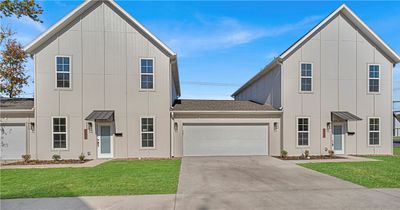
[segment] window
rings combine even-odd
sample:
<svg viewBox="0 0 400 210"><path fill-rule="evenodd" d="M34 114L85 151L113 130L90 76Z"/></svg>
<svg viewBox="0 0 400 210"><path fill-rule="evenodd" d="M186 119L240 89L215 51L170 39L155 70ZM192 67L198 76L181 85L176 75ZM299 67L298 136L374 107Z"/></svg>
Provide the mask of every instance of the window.
<svg viewBox="0 0 400 210"><path fill-rule="evenodd" d="M144 148L154 148L154 118L141 118L141 147Z"/></svg>
<svg viewBox="0 0 400 210"><path fill-rule="evenodd" d="M140 89L143 90L153 90L154 88L154 59L147 59L142 58L141 60L140 58L140 86L141 84Z"/></svg>
<svg viewBox="0 0 400 210"><path fill-rule="evenodd" d="M297 146L309 146L309 132L310 118L297 118Z"/></svg>
<svg viewBox="0 0 400 210"><path fill-rule="evenodd" d="M67 149L67 121L66 117L53 117L52 120L52 125L53 149Z"/></svg>
<svg viewBox="0 0 400 210"><path fill-rule="evenodd" d="M310 63L301 63L300 81L300 91L303 92L312 92L312 73L313 75L312 64Z"/></svg>
<svg viewBox="0 0 400 210"><path fill-rule="evenodd" d="M379 93L380 89L380 65L372 64L370 65L368 65L368 91L371 93Z"/></svg>
<svg viewBox="0 0 400 210"><path fill-rule="evenodd" d="M56 88L70 88L71 82L70 83L71 77L71 57L65 56L57 56L56 59Z"/></svg>
<svg viewBox="0 0 400 210"><path fill-rule="evenodd" d="M369 145L379 145L380 143L380 119L378 118L369 118L368 121Z"/></svg>

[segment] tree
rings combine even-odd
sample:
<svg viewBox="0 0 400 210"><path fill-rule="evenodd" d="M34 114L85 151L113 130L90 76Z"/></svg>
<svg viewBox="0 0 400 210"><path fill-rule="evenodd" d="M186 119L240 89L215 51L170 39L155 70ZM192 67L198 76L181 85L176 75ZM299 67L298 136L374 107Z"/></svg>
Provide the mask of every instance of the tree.
<svg viewBox="0 0 400 210"><path fill-rule="evenodd" d="M28 58L27 55L23 49L22 45L17 42L17 41L13 39L8 39L5 45L5 49L0 52L0 93L5 95L11 98L17 96L23 92L23 86L28 83L29 76L26 75L25 64Z"/></svg>
<svg viewBox="0 0 400 210"><path fill-rule="evenodd" d="M37 4L35 0L0 0L0 20L4 17L10 17L14 15L18 18L21 18L22 16L26 16L33 20L34 21L39 22L43 22L39 19L39 15L42 14L43 10L41 6ZM0 44L9 37L10 37L14 34L10 28L3 26L1 26L0 31Z"/></svg>

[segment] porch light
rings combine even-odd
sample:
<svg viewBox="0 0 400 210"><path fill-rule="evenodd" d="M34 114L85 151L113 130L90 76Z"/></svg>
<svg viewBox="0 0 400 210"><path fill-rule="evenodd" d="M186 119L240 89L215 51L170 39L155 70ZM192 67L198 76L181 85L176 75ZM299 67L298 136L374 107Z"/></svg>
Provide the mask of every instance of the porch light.
<svg viewBox="0 0 400 210"><path fill-rule="evenodd" d="M174 130L177 131L178 131L178 123L176 121L174 124Z"/></svg>
<svg viewBox="0 0 400 210"><path fill-rule="evenodd" d="M92 129L93 125L92 127L92 122L88 122L87 124L87 128L90 133L92 133Z"/></svg>
<svg viewBox="0 0 400 210"><path fill-rule="evenodd" d="M36 123L32 122L30 124L30 129L33 133L35 130L35 124Z"/></svg>
<svg viewBox="0 0 400 210"><path fill-rule="evenodd" d="M275 131L279 129L278 122L274 122L274 129Z"/></svg>

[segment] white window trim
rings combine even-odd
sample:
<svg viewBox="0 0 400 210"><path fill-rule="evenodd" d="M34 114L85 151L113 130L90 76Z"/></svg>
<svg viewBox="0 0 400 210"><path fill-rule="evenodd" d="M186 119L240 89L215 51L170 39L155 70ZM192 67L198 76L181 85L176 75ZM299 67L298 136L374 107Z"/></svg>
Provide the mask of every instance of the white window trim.
<svg viewBox="0 0 400 210"><path fill-rule="evenodd" d="M52 150L63 151L63 150L67 150L69 149L69 145L68 136L69 138L68 131L69 128L68 123L68 118L65 116L52 116L51 119L51 126L52 136L51 138ZM66 135L66 148L54 148L54 134L62 134L65 133ZM65 118L66 122L66 131L64 132L54 132L54 118Z"/></svg>
<svg viewBox="0 0 400 210"><path fill-rule="evenodd" d="M139 59L139 87L140 91L155 91L155 67L156 69L155 64L155 58L148 57L144 57ZM142 85L141 77L143 75L152 75L153 77L153 88L151 89L142 88L141 83ZM153 73L142 73L141 68L141 61L144 60L152 60L153 62Z"/></svg>
<svg viewBox="0 0 400 210"><path fill-rule="evenodd" d="M64 55L56 55L55 58L55 70L54 68L55 76L55 89L60 90L71 90L72 88L72 56ZM57 87L57 72L58 74L57 67L57 58L60 57L68 57L70 62L69 64L70 68L68 73L69 75L69 87ZM65 73L67 72L63 72L61 73Z"/></svg>
<svg viewBox="0 0 400 210"><path fill-rule="evenodd" d="M156 118L153 116L143 116L141 117L140 118L140 132L139 132L140 134L139 138L140 142L139 143L140 145L140 149L144 150L151 149L156 149ZM153 147L143 147L142 144L142 133L153 133ZM153 131L151 132L143 132L142 129L142 119L144 119L145 118L149 118L153 119Z"/></svg>
<svg viewBox="0 0 400 210"><path fill-rule="evenodd" d="M380 94L381 86L381 71L382 73L381 69L381 65L379 64L368 64L367 67L367 79L368 77L367 84L367 92L370 94ZM370 66L379 66L379 74L378 78L370 78ZM370 79L377 79L379 83L378 90L378 92L371 92L370 89Z"/></svg>
<svg viewBox="0 0 400 210"><path fill-rule="evenodd" d="M313 67L314 69L313 64L312 62L300 62L299 69L299 92L302 93L313 93L313 84L314 80L313 78L314 74ZM302 88L302 82L301 84L302 78L311 78L311 90L309 91L303 91ZM302 64L310 64L311 66L311 77L307 76L302 76L301 72L302 70Z"/></svg>
<svg viewBox="0 0 400 210"><path fill-rule="evenodd" d="M305 148L310 147L311 135L311 121L310 117L296 117L296 147L303 148ZM308 119L308 132L307 130L308 136L308 144L306 145L299 145L299 141L298 134L300 132L305 133L307 133L303 131L299 131L298 128L298 120L301 119Z"/></svg>
<svg viewBox="0 0 400 210"><path fill-rule="evenodd" d="M368 117L367 130L367 136L368 146L373 147L377 147L381 146L381 118L379 117ZM370 135L369 137L370 132L375 132L379 134L378 137L379 135L379 144L370 144ZM378 131L370 131L370 119L377 119L379 120Z"/></svg>

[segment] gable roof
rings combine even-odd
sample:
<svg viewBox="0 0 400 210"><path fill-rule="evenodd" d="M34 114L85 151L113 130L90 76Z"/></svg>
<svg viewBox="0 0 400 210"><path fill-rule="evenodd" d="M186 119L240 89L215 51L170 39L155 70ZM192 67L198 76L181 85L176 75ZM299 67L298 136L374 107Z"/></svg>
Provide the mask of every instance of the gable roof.
<svg viewBox="0 0 400 210"><path fill-rule="evenodd" d="M272 61L251 79L247 82L231 95L233 97L244 90L254 82L267 73L277 64L281 63L285 60L298 49L314 35L320 31L324 26L339 15L343 15L363 34L378 48L382 51L393 64L396 64L400 62L400 56L385 43L381 38L360 19L350 8L343 4L313 28L297 41L276 58Z"/></svg>
<svg viewBox="0 0 400 210"><path fill-rule="evenodd" d="M52 37L61 31L81 15L83 14L94 5L97 3L105 3L112 8L117 10L128 22L128 23L133 25L151 42L156 46L171 59L172 71L172 75L177 93L178 97L181 94L180 89L179 76L178 69L176 61L177 57L176 53L172 50L149 31L140 23L127 12L113 0L83 0L85 1L67 15L53 25L26 46L25 45L24 50L28 53L34 54L36 50L48 41Z"/></svg>

